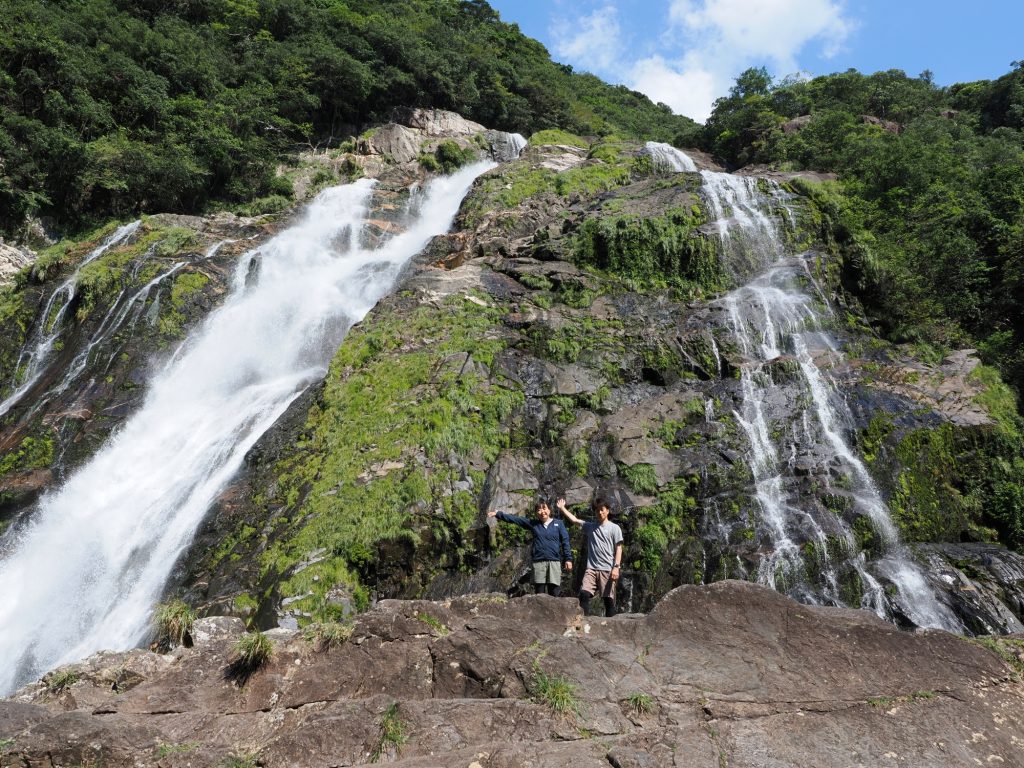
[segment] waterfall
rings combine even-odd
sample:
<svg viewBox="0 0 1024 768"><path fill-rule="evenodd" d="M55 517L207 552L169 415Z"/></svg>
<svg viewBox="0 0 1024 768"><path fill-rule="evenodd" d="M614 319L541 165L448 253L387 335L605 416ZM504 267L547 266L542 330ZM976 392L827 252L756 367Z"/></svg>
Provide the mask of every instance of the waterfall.
<svg viewBox="0 0 1024 768"><path fill-rule="evenodd" d="M518 133L510 133L499 131L488 131L484 134L490 146L490 153L493 159L499 162L505 162L517 159L527 144L527 139Z"/></svg>
<svg viewBox="0 0 1024 768"><path fill-rule="evenodd" d="M758 178L705 170L701 172L706 201L712 213L719 237L726 254L726 265L737 279L748 277L769 266L783 254L776 222L766 209L765 201L758 187Z"/></svg>
<svg viewBox="0 0 1024 768"><path fill-rule="evenodd" d="M649 155L656 168L665 168L673 172L697 172L697 168L694 162L689 156L672 146L664 143L649 141L645 144L645 153Z"/></svg>
<svg viewBox="0 0 1024 768"><path fill-rule="evenodd" d="M754 479L754 495L761 514L760 533L769 540L770 550L762 554L757 580L809 603L844 604L840 587L841 573L860 581L860 605L891 621L898 613L919 626L963 631L963 626L927 582L927 576L905 547L868 469L843 435L853 416L821 366L843 358L839 346L825 328L832 313L804 258L787 255L776 222L780 216L793 221L793 213L782 190L767 180L703 171L705 197L735 280L747 282L720 300L729 329L744 359L740 369L741 403L734 416L750 443L748 459ZM796 468L822 478L827 487L831 476L838 475L857 515L867 518L880 543L881 557L871 564L857 548L855 535L842 516L803 505L790 488L797 485ZM776 371L789 378L801 395L789 398L772 376ZM876 575L895 587L895 594L889 596Z"/></svg>
<svg viewBox="0 0 1024 768"><path fill-rule="evenodd" d="M53 667L103 649L128 649L147 636L151 611L170 573L213 501L239 468L246 452L310 383L320 379L345 333L389 290L404 264L436 235L447 230L474 178L495 165L484 161L432 182L412 200L406 229L372 249L361 242L374 183L367 180L325 190L308 206L299 222L239 259L229 297L194 333L150 383L144 403L99 452L58 490L42 498L31 522L17 533L0 565L0 659L0 696Z"/></svg>
<svg viewBox="0 0 1024 768"><path fill-rule="evenodd" d="M78 279L81 269L101 256L111 248L123 242L136 232L142 222L138 220L120 227L84 258L69 277L56 288L48 300L40 317L39 325L22 350L16 365L11 384L13 390L0 404L0 417L6 414L33 386L45 372L56 342L64 328L64 320L77 292Z"/></svg>

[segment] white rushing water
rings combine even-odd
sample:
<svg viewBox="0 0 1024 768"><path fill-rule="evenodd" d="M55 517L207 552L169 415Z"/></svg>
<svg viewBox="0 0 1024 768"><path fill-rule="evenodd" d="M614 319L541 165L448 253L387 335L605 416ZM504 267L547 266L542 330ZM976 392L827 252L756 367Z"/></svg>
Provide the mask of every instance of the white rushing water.
<svg viewBox="0 0 1024 768"><path fill-rule="evenodd" d="M780 249L780 240L777 225L758 187L758 178L705 170L701 172L705 197L727 256L726 264L735 279L747 278L775 262L784 253ZM773 195L771 200L776 201L782 198Z"/></svg>
<svg viewBox="0 0 1024 768"><path fill-rule="evenodd" d="M803 578L804 559L799 546L790 529L800 530L813 539L820 554L818 563L825 586L823 599L834 604L840 600L835 568L828 558L827 535L814 518L789 502L783 487L788 461L782 461L765 412L765 404L775 386L762 364L780 357L786 339L799 332L813 316L806 296L781 290L775 283L780 270L771 270L766 274L723 298L734 336L739 342L744 355L759 363L744 365L741 370L742 409L734 414L747 436L751 446L750 463L755 483L755 495L771 534L773 549L759 564L758 581L782 589L799 587ZM797 589L801 597L812 602L819 602L811 592Z"/></svg>
<svg viewBox="0 0 1024 768"><path fill-rule="evenodd" d="M53 667L103 649L131 648L146 636L151 612L178 557L185 550L208 508L240 466L246 452L310 383L321 378L342 337L390 288L405 263L435 236L447 230L474 178L495 164L489 162L470 165L451 177L434 180L414 198L406 229L375 248L364 247L360 240L374 183L366 180L322 191L297 223L239 260L230 294L151 383L144 404L86 465L69 478L61 489L43 498L31 523L22 530L0 566L0 696Z"/></svg>
<svg viewBox="0 0 1024 768"><path fill-rule="evenodd" d="M839 565L852 569L861 583L861 605L888 619L901 612L918 626L960 631L964 629L950 608L938 599L924 572L903 545L888 510L866 466L844 437L842 425L851 423L850 410L818 363L820 359L837 360L843 355L822 323L831 313L805 261L787 256L776 218L795 219L783 192L772 182L702 170L705 197L712 212L734 277L748 281L722 299L731 331L745 359L741 369L742 406L734 414L750 443L749 462L763 525L771 539L772 548L759 562L758 581L787 591L805 601L840 604ZM821 466L841 469L857 512L868 517L880 540L883 557L870 565L856 547L854 534L842 518L833 514L828 530L785 489L796 462L798 447L816 457ZM769 373L772 363L795 368L805 391L800 403L787 403ZM828 535L836 536L851 554L847 563L832 562ZM808 580L801 542L813 544L816 587ZM896 588L891 598L869 567Z"/></svg>
<svg viewBox="0 0 1024 768"><path fill-rule="evenodd" d="M527 139L519 133L493 132L488 134L490 138L491 152L492 156L497 160L503 162L512 160L517 158L528 143Z"/></svg>
<svg viewBox="0 0 1024 768"><path fill-rule="evenodd" d="M83 259L70 276L53 291L40 317L40 325L28 340L20 355L15 368L16 381L12 383L13 390L0 404L0 416L4 415L22 399L44 373L53 353L57 340L63 330L67 313L77 293L78 279L82 268L94 261L113 247L123 242L136 232L142 222L137 220L117 229Z"/></svg>
<svg viewBox="0 0 1024 768"><path fill-rule="evenodd" d="M651 157L655 167L663 167L675 172L697 172L697 167L693 160L683 152L670 145L658 142L648 141L645 145L645 151Z"/></svg>

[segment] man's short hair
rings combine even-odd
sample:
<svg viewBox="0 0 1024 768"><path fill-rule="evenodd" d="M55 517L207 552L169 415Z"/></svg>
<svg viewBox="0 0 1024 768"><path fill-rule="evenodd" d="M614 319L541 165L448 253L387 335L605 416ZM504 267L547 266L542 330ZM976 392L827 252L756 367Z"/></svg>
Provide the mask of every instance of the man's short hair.
<svg viewBox="0 0 1024 768"><path fill-rule="evenodd" d="M596 513L599 509L603 508L607 508L610 514L612 508L609 501L606 497L600 496L594 499L592 503L592 511Z"/></svg>

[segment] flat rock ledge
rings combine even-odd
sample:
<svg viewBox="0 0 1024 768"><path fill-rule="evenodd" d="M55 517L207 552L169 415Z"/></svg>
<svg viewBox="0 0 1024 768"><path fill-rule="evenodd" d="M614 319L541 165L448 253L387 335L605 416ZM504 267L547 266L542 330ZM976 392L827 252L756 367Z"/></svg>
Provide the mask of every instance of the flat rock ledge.
<svg viewBox="0 0 1024 768"><path fill-rule="evenodd" d="M163 655L141 650L100 654L68 668L78 679L58 693L39 681L0 701L0 766L348 766L382 762L405 766L468 768L690 766L697 768L848 766L1024 766L1024 685L1000 656L978 643L938 631L903 632L864 611L803 606L765 588L741 582L721 582L705 587L681 587L668 594L650 614L585 619L571 598L474 595L444 602L384 601L359 617L348 642L320 651L299 634L275 629L272 661L241 684L228 673L243 626L237 619L203 619L196 625L194 646ZM544 682L569 682L566 714L552 710L542 692Z"/></svg>

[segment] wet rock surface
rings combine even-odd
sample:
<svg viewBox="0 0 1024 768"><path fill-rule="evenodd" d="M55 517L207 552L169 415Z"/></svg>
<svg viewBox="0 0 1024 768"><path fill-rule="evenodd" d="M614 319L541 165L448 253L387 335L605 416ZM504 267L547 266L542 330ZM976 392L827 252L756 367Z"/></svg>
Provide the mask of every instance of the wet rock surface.
<svg viewBox="0 0 1024 768"><path fill-rule="evenodd" d="M129 236L83 269L60 325L53 320L39 317L52 291L74 273L75 263L103 240L75 246L82 253L67 257L67 263L47 264L45 276L36 265L16 300L27 314L20 332L11 332L0 343L5 397L13 395L15 372L47 331L56 337L33 385L0 413L0 451L15 459L6 474L0 476L0 527L15 524L40 494L90 457L103 442L142 401L150 374L173 354L189 331L219 304L226 292L239 255L274 233L273 223L220 214L207 217L161 215L149 217Z"/></svg>
<svg viewBox="0 0 1024 768"><path fill-rule="evenodd" d="M749 462L750 444L736 417L744 401L740 374L758 363L738 347L720 294L737 281L726 253L713 256L720 268L673 289L640 274L631 280L581 261L581 249L592 246L598 259L616 230L636 239L636 256L683 241L692 256L677 267L686 270L719 237L701 196L701 176L628 165L644 154L629 143L588 150L576 145L541 143L477 180L450 234L437 238L408 269L396 295L384 299L362 324L368 333L386 326L393 337L374 359L389 372L442 339L474 312L489 318L478 339L496 347L482 356L470 347L438 357L435 378L451 373L485 393L506 390L521 394L523 402L500 422L509 439L486 458L484 445L460 455L431 455L420 446L406 446L395 456L377 456L378 439L371 439L353 483L398 483L419 471L443 492L408 505L400 533L370 546L372 566L361 566L360 581L374 597L452 596L471 589L506 590L515 595L527 588L525 550L486 524L488 508L526 513L537 493L583 506L600 493L612 499L627 539L622 604L644 611L675 585L732 578L753 579L773 548L773 532L762 519ZM930 366L869 336L854 299L844 292L838 278L841 265L813 236L804 202L779 187L772 212L797 254L783 264L822 306L820 332L806 336L813 358L851 407L851 421L838 426L846 439L872 452L872 467L887 498L898 495L910 448L896 450L904 436L946 424L969 442L995 424L977 400L982 387L973 377L977 357L963 349ZM273 522L309 515L307 500L338 494L336 484L302 485L287 496L278 490L292 451L287 441L315 435L317 414L332 411L329 389L305 397L234 486L182 563L181 580L190 601L209 613L230 610L238 594L261 595L257 612L262 627L305 609L293 603L282 613L280 600L310 601L311 593L276 589L295 572L259 570L258 560L278 542L284 548L296 528ZM850 535L871 526L857 506L846 468L795 409L809 402L808 387L792 350L784 350L759 373L770 382L763 404L773 440L789 440L782 494L805 515L792 534L808 572L799 583L779 581L779 588L803 599L819 600L826 586L835 601L859 606L864 596L860 576L850 564L824 587L829 558L842 563L853 549L872 543ZM981 607L966 607L951 581L933 572L932 584L969 615L968 631L1012 630L1021 616L999 608L1000 590L986 583ZM957 540L975 535L958 516L934 512L950 521L942 531L923 531L934 539ZM435 318L437 332L405 331L424 313ZM239 540L228 557L213 558L214 541ZM893 426L869 447L865 437L880 419ZM460 522L452 522L448 500L465 491ZM678 218L669 240L657 240L668 211ZM418 401L446 396L434 383L415 394ZM611 167L634 169L604 181ZM324 455L310 452L297 461L319 462ZM337 380L340 387L357 372L345 369ZM237 531L260 531L244 542Z"/></svg>
<svg viewBox="0 0 1024 768"><path fill-rule="evenodd" d="M1024 689L1013 671L993 650L942 632L904 633L867 612L803 606L763 587L726 581L709 587L683 587L667 595L648 615L622 615L610 620L580 616L575 600L537 596L508 601L501 595L471 595L442 602L385 601L357 618L349 641L323 652L294 632L276 630L273 659L241 685L225 677L244 627L237 620L205 619L196 623L194 646L159 655L147 651L101 654L65 669L78 677L59 691L35 682L0 703L0 766L209 766L241 755L262 766L359 765L379 761L411 766L708 766L933 766L1016 765L1024 732ZM543 679L565 680L571 692L567 712L555 713L541 691Z"/></svg>

